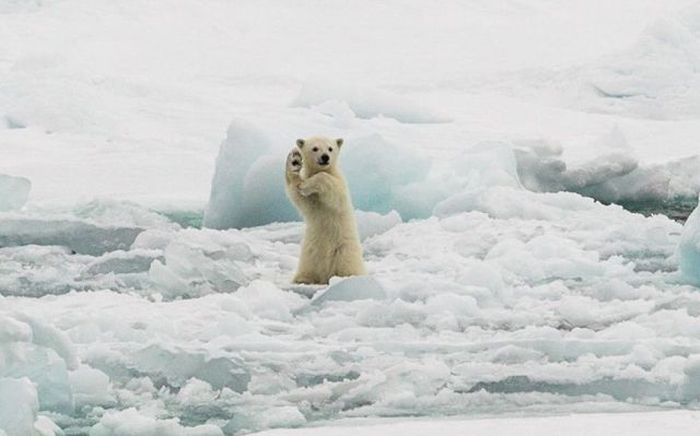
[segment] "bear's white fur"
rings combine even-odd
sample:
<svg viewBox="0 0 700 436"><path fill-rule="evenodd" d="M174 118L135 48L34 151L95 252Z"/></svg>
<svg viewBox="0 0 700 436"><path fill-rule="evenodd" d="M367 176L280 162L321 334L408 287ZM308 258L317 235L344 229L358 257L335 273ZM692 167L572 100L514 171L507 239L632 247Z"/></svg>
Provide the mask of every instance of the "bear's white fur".
<svg viewBox="0 0 700 436"><path fill-rule="evenodd" d="M326 284L332 276L348 276L365 274L362 251L352 204L346 182L338 165L338 155L343 143L342 139L330 139L323 136L297 140L297 147L288 155L286 169L286 190L288 196L304 218L305 230L298 269L293 281L297 283Z"/></svg>

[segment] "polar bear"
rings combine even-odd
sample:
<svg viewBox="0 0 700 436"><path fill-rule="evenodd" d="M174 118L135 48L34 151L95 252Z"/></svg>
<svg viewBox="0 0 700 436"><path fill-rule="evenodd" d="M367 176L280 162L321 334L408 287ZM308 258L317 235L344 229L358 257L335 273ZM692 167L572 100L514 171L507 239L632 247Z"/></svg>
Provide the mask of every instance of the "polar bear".
<svg viewBox="0 0 700 436"><path fill-rule="evenodd" d="M326 284L332 276L365 275L362 250L349 191L338 164L338 156L343 143L343 139L331 139L323 137L311 137L306 139L297 139L295 148L288 155L286 167L286 193L305 220L305 231L298 269L293 281L297 283L316 284Z"/></svg>

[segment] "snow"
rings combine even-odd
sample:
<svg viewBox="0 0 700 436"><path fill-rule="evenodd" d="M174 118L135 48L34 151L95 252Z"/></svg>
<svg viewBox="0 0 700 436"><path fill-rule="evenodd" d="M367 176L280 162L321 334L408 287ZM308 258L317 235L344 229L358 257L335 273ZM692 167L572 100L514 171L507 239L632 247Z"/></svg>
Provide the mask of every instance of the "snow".
<svg viewBox="0 0 700 436"><path fill-rule="evenodd" d="M427 2L264 2L94 0L88 9L79 1L0 1L0 174L0 200L0 434L216 435L295 427L306 433L358 432L358 420L427 419L362 428L379 433L553 433L606 430L658 433L695 431L700 395L700 300L698 210L683 225L662 215L642 216L602 202L694 202L700 190L698 78L698 3L690 0L446 1L438 8ZM304 228L283 189L284 159L297 138L314 134L345 138L340 161L350 186L370 276L336 279L328 286L291 285Z"/></svg>
<svg viewBox="0 0 700 436"><path fill-rule="evenodd" d="M700 5L694 3L682 9L677 15L665 17L649 25L634 45L613 56L606 57L598 63L584 67L579 73L583 77L577 79L589 87L577 97L582 100L580 104L588 110L612 113L624 112L638 117L657 119L694 119L700 112L698 89L700 78L698 73L700 46Z"/></svg>
<svg viewBox="0 0 700 436"><path fill-rule="evenodd" d="M576 173L581 166L595 172L609 154L593 143L618 128L643 173L659 174L655 185L672 184L662 195L686 195L699 186L697 164L680 164L680 159L697 155L696 87L697 39L697 8L691 0L589 2L577 0L566 7L552 2L448 2L438 11L421 1L401 6L401 19L395 20L394 3L363 2L353 7L303 2L293 7L275 2L206 2L187 0L163 15L162 4L130 0L118 6L102 0L85 10L74 0L44 3L4 2L1 39L8 41L0 65L0 137L3 142L2 173L20 175L32 181L31 204L67 206L97 197L133 201L162 209L205 208L209 194L218 145L230 120L256 125L262 132L273 136L274 146L289 148L297 136L326 132L329 126L346 131L348 138L380 134L390 144L444 153L429 160L447 162L459 151L487 140L513 143L554 142L563 147L559 160ZM614 185L627 188L621 197L640 196L650 190L641 180L630 177ZM258 164L271 185L280 177L274 162L261 160ZM295 114L307 122L288 132L285 113ZM315 26L299 26L299 18L316 16ZM682 175L667 166L673 163L687 168ZM280 218L290 219L289 210L280 212Z"/></svg>
<svg viewBox="0 0 700 436"><path fill-rule="evenodd" d="M423 107L418 103L400 95L378 89L346 86L333 84L324 84L316 82L303 84L300 93L292 103L292 107L307 107L322 106L322 110L329 110L335 112L345 110L348 115L353 114L362 119L369 119L382 116L392 118L403 123L445 123L451 121L447 116L437 114L435 110Z"/></svg>
<svg viewBox="0 0 700 436"><path fill-rule="evenodd" d="M548 417L511 417L499 419L446 420L432 421L420 420L392 423L361 422L356 425L351 421L338 426L327 426L297 430L275 430L258 433L259 436L295 436L299 435L310 436L345 436L360 433L367 436L394 435L414 436L428 434L440 434L446 436L453 436L487 434L496 434L504 436L527 435L554 435L565 434L573 436L594 434L604 436L610 435L631 436L653 436L661 434L672 434L682 436L695 434L697 426L698 412L649 412L644 414L635 413L603 414L599 413Z"/></svg>

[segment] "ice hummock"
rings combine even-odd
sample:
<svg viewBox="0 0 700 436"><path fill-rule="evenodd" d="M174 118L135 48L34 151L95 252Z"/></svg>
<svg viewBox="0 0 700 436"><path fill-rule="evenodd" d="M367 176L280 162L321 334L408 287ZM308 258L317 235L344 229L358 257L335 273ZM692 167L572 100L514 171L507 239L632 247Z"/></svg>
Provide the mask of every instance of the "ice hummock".
<svg viewBox="0 0 700 436"><path fill-rule="evenodd" d="M48 417L39 415L38 411L68 414L74 413L74 406L72 392L68 378L68 371L75 368L79 362L72 344L64 333L42 321L26 315L7 313L4 306L0 312L0 384L0 430L9 436L22 436L57 435L62 433Z"/></svg>
<svg viewBox="0 0 700 436"><path fill-rule="evenodd" d="M286 124L284 118L279 120L278 127L279 132L290 132L287 138L278 133L274 136L252 123L235 119L229 127L226 139L221 146L212 183L210 200L205 212L204 225L213 228L237 228L268 224L273 222L296 221L300 219L298 214L286 196L284 189L284 160L288 151L294 146L292 138L303 136L316 129L329 130L327 123L310 123L303 117L288 114ZM429 216L432 198L441 193L426 192L419 184L426 179L430 164L417 153L404 146L390 142L377 133L346 138L341 157L342 166L352 193L354 205L360 210L386 214L396 209L404 219ZM420 194L427 194L427 199Z"/></svg>
<svg viewBox="0 0 700 436"><path fill-rule="evenodd" d="M36 391L30 380L26 378L0 378L0 431L2 431L8 436L28 436L36 434L34 427L39 406Z"/></svg>
<svg viewBox="0 0 700 436"><path fill-rule="evenodd" d="M353 131L351 137L346 137L341 156L341 164L351 192L354 206L361 211L385 214L396 211L402 219L425 218L431 215L436 204L464 186L498 184L519 185L515 161L510 144L481 143L469 148L460 158L445 162L415 147L415 140L408 144L392 141L377 133L366 133L376 129L376 121L357 121L365 124L359 134ZM274 136L249 122L234 120L220 149L209 202L204 219L205 226L213 228L237 228L268 224L274 222L300 220L299 216L285 195L283 177L285 156L292 146L289 139L319 130L335 131L339 137L344 133L326 122L311 122L293 111L279 118Z"/></svg>
<svg viewBox="0 0 700 436"><path fill-rule="evenodd" d="M355 119L351 126L338 127L332 118L319 118L316 109L303 109L304 112L283 110L276 118L275 131L265 130L259 122L236 118L231 124L217 158L209 203L205 212L204 225L213 229L240 228L301 219L284 193L284 158L293 145L293 138L313 132L322 132L345 137L340 163L349 185L354 206L360 211L384 214L396 211L402 220L428 217L437 213L437 207L452 196L493 187L523 187L536 192L575 192L606 202L639 201L668 201L679 198L693 198L700 188L700 158L696 157L656 164L648 164L640 161L623 132L617 127L589 138L578 147L587 151L574 157L560 142L543 138L517 138L481 141L468 145L460 144L461 139L448 133L436 149L428 132L417 126L403 127L373 119Z"/></svg>
<svg viewBox="0 0 700 436"><path fill-rule="evenodd" d="M682 233L678 251L680 269L686 279L695 285L700 287L700 206L698 206L691 214L685 224Z"/></svg>

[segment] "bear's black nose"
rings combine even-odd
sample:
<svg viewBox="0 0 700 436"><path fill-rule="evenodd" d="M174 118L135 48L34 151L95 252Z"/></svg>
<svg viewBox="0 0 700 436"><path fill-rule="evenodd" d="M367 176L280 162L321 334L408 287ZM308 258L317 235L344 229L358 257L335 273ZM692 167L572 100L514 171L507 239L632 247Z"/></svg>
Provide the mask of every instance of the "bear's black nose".
<svg viewBox="0 0 700 436"><path fill-rule="evenodd" d="M321 163L325 164L328 163L330 158L328 154L322 154L320 158Z"/></svg>

